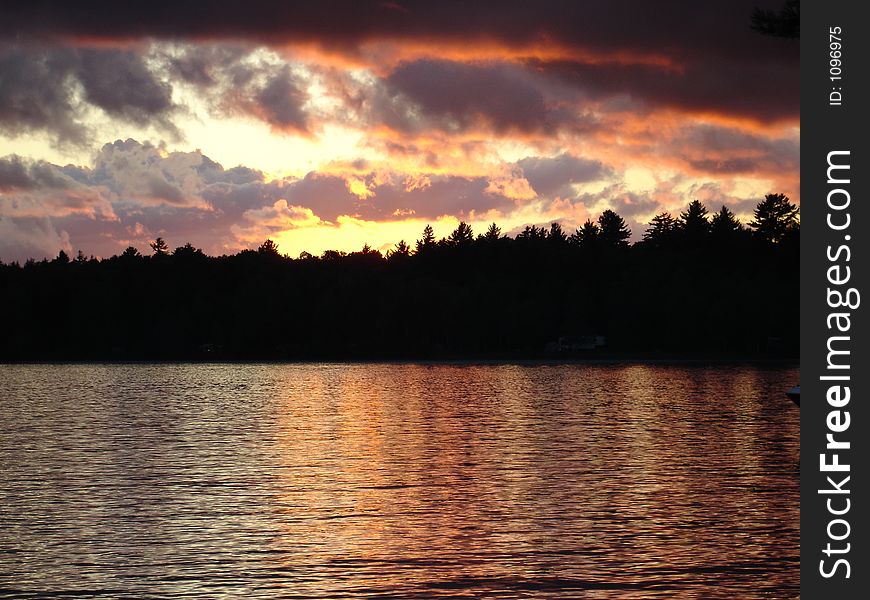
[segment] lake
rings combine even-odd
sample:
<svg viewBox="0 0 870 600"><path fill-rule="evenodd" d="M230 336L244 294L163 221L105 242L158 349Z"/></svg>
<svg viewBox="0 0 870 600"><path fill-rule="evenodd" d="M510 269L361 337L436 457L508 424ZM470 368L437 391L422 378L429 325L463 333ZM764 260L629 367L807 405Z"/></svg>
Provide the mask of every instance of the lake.
<svg viewBox="0 0 870 600"><path fill-rule="evenodd" d="M800 379L797 368L644 364L438 364L260 364L0 365L0 597L57 596L123 598L791 598L799 594L799 410L783 394Z"/></svg>

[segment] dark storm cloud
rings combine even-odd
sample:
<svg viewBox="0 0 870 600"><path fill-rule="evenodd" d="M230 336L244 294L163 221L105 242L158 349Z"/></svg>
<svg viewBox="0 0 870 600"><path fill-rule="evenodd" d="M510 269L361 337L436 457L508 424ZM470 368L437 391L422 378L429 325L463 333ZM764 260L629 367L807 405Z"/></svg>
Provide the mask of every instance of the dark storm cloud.
<svg viewBox="0 0 870 600"><path fill-rule="evenodd" d="M780 0L676 0L667 2L590 0L545 0L505 5L499 2L441 3L410 0L395 4L399 11L378 0L347 0L325 3L275 3L268 0L229 1L121 3L99 0L72 3L48 0L6 3L0 11L0 34L118 42L145 37L206 40L242 40L279 46L290 43L309 44L356 58L366 43L381 41L426 43L437 57L439 45L449 44L466 50L472 60L476 45L493 45L521 53L527 49L550 45L559 57L538 57L529 49L534 68L561 73L563 77L602 95L626 93L655 103L700 110L732 111L759 119L797 116L798 43L759 35L750 29L753 8L779 8ZM418 90L420 104L430 103L434 113L449 116L462 107L492 115L494 122L522 128L514 109L524 105L540 109L540 99L533 90L519 87L517 98L447 96L441 105L420 79L426 69L396 73L391 82L401 90L407 86ZM205 58L190 57L176 65L178 73L188 81L206 86L213 78ZM456 82L480 90L482 83L468 80L467 74L453 72ZM297 124L296 114L275 111L275 120ZM496 72L488 74L493 85L504 83ZM648 59L660 59L664 64L644 67Z"/></svg>
<svg viewBox="0 0 870 600"><path fill-rule="evenodd" d="M715 174L798 172L800 167L800 148L798 139L773 138L726 127L710 125L700 125L688 128L669 142L667 152L681 157L694 170Z"/></svg>
<svg viewBox="0 0 870 600"><path fill-rule="evenodd" d="M394 4L403 10L391 10L380 0L342 0L325 3L276 3L271 0L206 0L182 2L156 0L146 3L118 3L113 0L85 0L73 3L57 0L14 0L6 2L0 32L116 39L143 37L245 38L268 42L315 41L338 48L348 48L370 39L440 39L459 42L487 38L512 46L522 46L548 39L562 45L605 49L634 48L642 52L679 51L708 54L724 53L742 57L753 56L753 49L745 44L760 36L749 30L753 7L779 7L777 0L716 0L700 3L693 0L676 0L652 3L645 0L630 0L617 3L607 0L544 0L506 5L502 2L438 3L421 0L407 0Z"/></svg>
<svg viewBox="0 0 870 600"><path fill-rule="evenodd" d="M772 64L768 62L744 62L740 60L722 60L715 63L685 62L679 71L656 65L613 65L587 64L574 61L545 61L531 60L529 66L573 86L590 99L605 101L614 98L627 97L634 109L663 107L689 111L733 114L765 121L797 117L799 113L799 66L797 61L787 64Z"/></svg>
<svg viewBox="0 0 870 600"><path fill-rule="evenodd" d="M27 49L0 44L0 132L15 135L22 134L37 130L48 130L54 133L60 142L81 142L85 136L86 129L79 121L78 110L69 81L74 75L77 65L77 54L73 50L61 48L46 50Z"/></svg>
<svg viewBox="0 0 870 600"><path fill-rule="evenodd" d="M756 172L758 165L758 160L751 158L732 158L730 159L708 159L688 160L687 162L693 169L715 174L735 174Z"/></svg>
<svg viewBox="0 0 870 600"><path fill-rule="evenodd" d="M412 214L417 217L433 219L443 215L451 215L466 219L471 212L481 213L493 209L514 208L514 202L498 193L487 191L490 187L490 181L484 177L465 177L442 175L431 176L428 185L419 186L408 191L404 181L397 181L382 185L374 188L375 195L362 204L361 216L373 220L394 220L399 214Z"/></svg>
<svg viewBox="0 0 870 600"><path fill-rule="evenodd" d="M301 107L305 100L305 96L291 72L289 68L285 67L277 73L270 77L265 86L256 93L255 99L265 121L274 127L281 129L293 129L304 131L306 118Z"/></svg>
<svg viewBox="0 0 870 600"><path fill-rule="evenodd" d="M317 216L328 221L333 221L340 215L356 214L358 206L358 198L349 192L344 178L312 172L291 186L285 193L289 204L305 206L312 209Z"/></svg>
<svg viewBox="0 0 870 600"><path fill-rule="evenodd" d="M44 161L30 161L14 155L0 158L0 191L44 189L60 189L68 187L70 182L56 166Z"/></svg>
<svg viewBox="0 0 870 600"><path fill-rule="evenodd" d="M445 130L463 130L481 121L498 132L548 130L552 131L555 125L546 105L543 92L528 79L524 71L511 65L475 65L446 61L423 60L399 65L384 82L390 103L381 109L386 124L400 130L414 129L428 121ZM403 98L410 102L410 106L403 106Z"/></svg>
<svg viewBox="0 0 870 600"><path fill-rule="evenodd" d="M242 46L209 44L197 45L185 45L174 49L173 53L165 53L163 57L167 64L171 73L180 80L201 87L212 86L218 82L218 70L234 64L251 50Z"/></svg>
<svg viewBox="0 0 870 600"><path fill-rule="evenodd" d="M309 98L305 90L306 82L286 64L278 65L257 61L239 62L239 55L229 54L223 57L217 56L211 65L210 72L216 85L211 86L212 102L217 113L238 114L254 117L265 122L276 131L306 133L308 116L302 107Z"/></svg>
<svg viewBox="0 0 870 600"><path fill-rule="evenodd" d="M61 143L84 143L88 136L88 128L84 121L83 111L89 105L102 109L107 115L127 122L156 124L172 134L177 134L169 118L174 108L171 99L171 87L157 78L147 67L140 56L130 51L114 49L88 49L34 45L4 45L0 41L0 132L15 135L38 131L48 131ZM76 86L82 86L83 100L76 97Z"/></svg>
<svg viewBox="0 0 870 600"><path fill-rule="evenodd" d="M612 170L604 165L599 161L580 158L565 153L552 158L542 157L530 157L522 159L517 163L522 169L526 179L535 191L540 195L551 195L567 191L570 184L594 181L612 174Z"/></svg>
<svg viewBox="0 0 870 600"><path fill-rule="evenodd" d="M142 58L133 52L111 49L82 49L80 53L80 66L78 77L83 86L86 99L109 114L130 121L136 121L167 113L172 108L171 88L168 84L158 80L155 76L144 64Z"/></svg>

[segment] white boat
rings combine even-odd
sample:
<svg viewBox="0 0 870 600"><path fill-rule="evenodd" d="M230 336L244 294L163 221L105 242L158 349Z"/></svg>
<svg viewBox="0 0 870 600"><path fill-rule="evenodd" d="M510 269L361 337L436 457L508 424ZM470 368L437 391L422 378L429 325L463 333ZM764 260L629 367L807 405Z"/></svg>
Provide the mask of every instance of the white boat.
<svg viewBox="0 0 870 600"><path fill-rule="evenodd" d="M800 406L800 384L786 391L786 396L790 398L798 406Z"/></svg>

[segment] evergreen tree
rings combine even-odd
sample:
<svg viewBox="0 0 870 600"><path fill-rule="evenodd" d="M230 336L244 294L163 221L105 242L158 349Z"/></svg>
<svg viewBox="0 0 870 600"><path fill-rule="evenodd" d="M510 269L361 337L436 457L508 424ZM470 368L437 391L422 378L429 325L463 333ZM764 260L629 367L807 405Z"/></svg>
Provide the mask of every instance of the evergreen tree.
<svg viewBox="0 0 870 600"><path fill-rule="evenodd" d="M262 255L273 255L275 256L279 255L278 249L278 245L272 239L266 239L258 248L258 253Z"/></svg>
<svg viewBox="0 0 870 600"><path fill-rule="evenodd" d="M463 221L461 221L455 230L447 237L447 245L455 247L465 246L471 243L474 239L473 232L470 226Z"/></svg>
<svg viewBox="0 0 870 600"><path fill-rule="evenodd" d="M587 219L583 225L570 236L569 241L573 245L584 247L590 246L596 243L600 237L600 228L596 223L588 219Z"/></svg>
<svg viewBox="0 0 870 600"><path fill-rule="evenodd" d="M153 251L155 256L168 254L169 250L168 246L162 237L157 237L154 241L149 243L149 245Z"/></svg>
<svg viewBox="0 0 870 600"><path fill-rule="evenodd" d="M400 240L395 246L395 248L387 252L387 258L394 259L399 259L411 256L410 255L410 247L404 240Z"/></svg>
<svg viewBox="0 0 870 600"><path fill-rule="evenodd" d="M674 233L677 228L677 220L672 217L669 212L663 212L654 216L651 220L648 227L643 236L643 242L650 245L658 247L668 243L672 238Z"/></svg>
<svg viewBox="0 0 870 600"><path fill-rule="evenodd" d="M547 230L542 227L540 228L534 225L527 225L516 237L517 240L525 241L544 240L547 236Z"/></svg>
<svg viewBox="0 0 870 600"><path fill-rule="evenodd" d="M692 200L688 206L686 211L681 212L677 225L684 238L693 241L698 241L702 238L709 232L710 226L707 216L708 211L699 200Z"/></svg>
<svg viewBox="0 0 870 600"><path fill-rule="evenodd" d="M419 253L422 251L428 250L436 245L436 241L433 228L429 223L424 227L422 239L417 240L416 245L416 252Z"/></svg>
<svg viewBox="0 0 870 600"><path fill-rule="evenodd" d="M787 0L779 12L759 8L755 8L751 17L752 29L765 35L794 39L800 37L800 0Z"/></svg>
<svg viewBox="0 0 870 600"><path fill-rule="evenodd" d="M781 242L789 231L797 227L799 223L799 208L791 202L788 197L780 193L775 194L768 194L763 201L759 202L754 211L754 219L748 224L756 237L766 242L774 244Z"/></svg>
<svg viewBox="0 0 870 600"><path fill-rule="evenodd" d="M607 208L598 219L598 223L600 230L600 238L603 243L609 246L620 247L627 247L631 232L622 217L613 211Z"/></svg>
<svg viewBox="0 0 870 600"><path fill-rule="evenodd" d="M710 229L712 234L718 237L723 237L743 231L743 226L730 209L723 205L719 211L713 215L710 224Z"/></svg>
<svg viewBox="0 0 870 600"><path fill-rule="evenodd" d="M493 242L498 240L501 236L501 230L494 221L489 227L483 237L483 239L489 242Z"/></svg>
<svg viewBox="0 0 870 600"><path fill-rule="evenodd" d="M553 242L560 243L564 242L568 239L566 235L562 228L561 223L555 222L551 224L550 230L548 235L548 239Z"/></svg>

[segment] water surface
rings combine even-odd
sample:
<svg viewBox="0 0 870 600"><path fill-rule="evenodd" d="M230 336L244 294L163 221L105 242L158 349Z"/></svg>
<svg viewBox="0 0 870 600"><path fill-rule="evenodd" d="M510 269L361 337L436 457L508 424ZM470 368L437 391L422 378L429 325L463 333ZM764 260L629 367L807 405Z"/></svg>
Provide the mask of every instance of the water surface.
<svg viewBox="0 0 870 600"><path fill-rule="evenodd" d="M389 364L265 365L135 365L0 365L0 597L53 596L123 598L790 598L799 592L799 412L782 394L799 380L797 369L644 365L393 365Z"/></svg>

